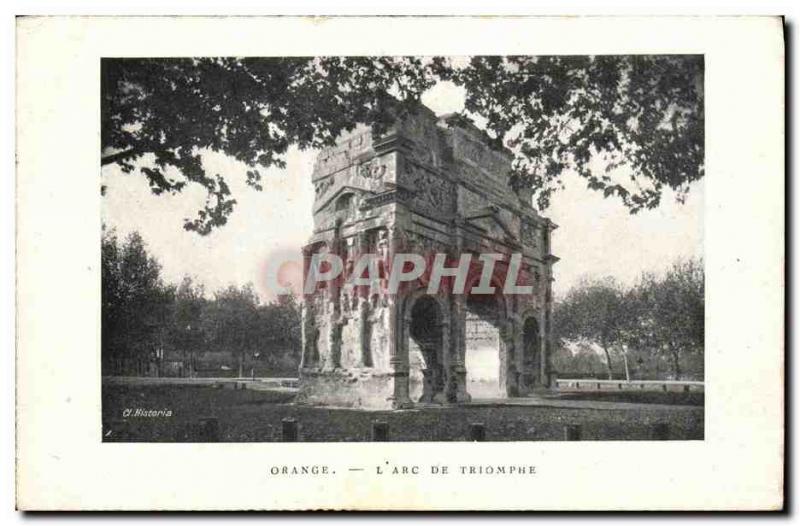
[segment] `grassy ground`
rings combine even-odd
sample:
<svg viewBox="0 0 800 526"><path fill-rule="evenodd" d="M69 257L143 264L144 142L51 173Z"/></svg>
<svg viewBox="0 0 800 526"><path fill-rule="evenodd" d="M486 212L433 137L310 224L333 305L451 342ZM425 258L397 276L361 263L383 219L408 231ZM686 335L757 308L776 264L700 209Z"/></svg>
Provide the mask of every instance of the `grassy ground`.
<svg viewBox="0 0 800 526"><path fill-rule="evenodd" d="M378 420L388 422L391 441L454 441L468 439L470 423L480 422L486 425L486 441L517 440L564 440L564 425L580 424L583 440L649 440L651 425L659 423L670 423L669 439L703 439L703 407L647 408L641 410L619 409L608 410L541 407L450 407L390 412L381 412L296 406L291 404L292 394L264 391L238 390L196 386L145 386L112 385L103 387L103 441L170 442L191 442L204 440L197 421L207 417L216 418L219 424L218 440L222 442L265 442L281 440L281 419L288 417L298 419L300 441L369 441L372 422ZM149 410L171 410L172 416L123 418L123 410L137 408Z"/></svg>

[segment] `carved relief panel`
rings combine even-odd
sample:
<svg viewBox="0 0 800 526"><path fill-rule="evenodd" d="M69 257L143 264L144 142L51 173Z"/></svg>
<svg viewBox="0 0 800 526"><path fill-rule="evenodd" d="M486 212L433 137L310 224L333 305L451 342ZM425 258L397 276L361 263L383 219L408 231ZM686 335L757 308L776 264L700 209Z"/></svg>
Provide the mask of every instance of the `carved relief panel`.
<svg viewBox="0 0 800 526"><path fill-rule="evenodd" d="M537 234L538 229L536 225L533 223L523 220L521 223L521 236L523 245L530 248L534 248L539 246Z"/></svg>
<svg viewBox="0 0 800 526"><path fill-rule="evenodd" d="M402 185L413 192L411 203L412 207L420 211L435 215L445 215L453 213L455 208L455 187L452 183L412 162L405 161Z"/></svg>

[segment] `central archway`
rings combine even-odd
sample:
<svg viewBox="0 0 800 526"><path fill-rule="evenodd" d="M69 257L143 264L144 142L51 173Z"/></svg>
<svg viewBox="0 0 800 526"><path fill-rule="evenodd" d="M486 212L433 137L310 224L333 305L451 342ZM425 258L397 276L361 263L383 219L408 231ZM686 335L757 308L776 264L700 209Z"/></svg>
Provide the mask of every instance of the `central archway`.
<svg viewBox="0 0 800 526"><path fill-rule="evenodd" d="M480 398L501 398L507 395L503 386L503 371L501 321L503 312L499 312L497 298L493 295L468 295L466 302L465 337L465 366L467 373L466 389L473 399Z"/></svg>
<svg viewBox="0 0 800 526"><path fill-rule="evenodd" d="M421 295L413 299L406 320L408 333L409 397L413 402L432 402L444 395L445 380L444 363L445 331L444 314L439 302L431 295Z"/></svg>

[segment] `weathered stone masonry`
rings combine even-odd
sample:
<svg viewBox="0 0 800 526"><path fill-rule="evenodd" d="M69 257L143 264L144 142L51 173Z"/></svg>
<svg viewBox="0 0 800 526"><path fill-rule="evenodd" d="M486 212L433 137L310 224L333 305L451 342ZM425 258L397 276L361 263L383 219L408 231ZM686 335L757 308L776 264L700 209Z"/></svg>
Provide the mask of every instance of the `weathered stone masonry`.
<svg viewBox="0 0 800 526"><path fill-rule="evenodd" d="M552 264L558 260L550 252L550 237L555 225L532 208L530 193L514 193L507 183L511 154L490 148L482 133L470 125L455 124L456 119L436 116L425 108L397 122L382 137L375 137L369 128L359 127L319 155L312 175L316 194L313 212L315 229L303 255L309 259L314 252L334 252L347 261L351 256L367 253L390 259L394 252L445 253L457 258L461 253L520 253L533 273L534 296L502 296L502 283L497 284L499 294L476 298L452 294L429 295L423 287L393 296L383 291L369 298L354 294L332 281L324 290L306 297L303 309L303 347L299 401L315 404L380 408L405 408L419 402L448 403L470 401L465 355L468 343L467 317L485 318L498 335L500 396L522 396L551 385L549 364Z"/></svg>

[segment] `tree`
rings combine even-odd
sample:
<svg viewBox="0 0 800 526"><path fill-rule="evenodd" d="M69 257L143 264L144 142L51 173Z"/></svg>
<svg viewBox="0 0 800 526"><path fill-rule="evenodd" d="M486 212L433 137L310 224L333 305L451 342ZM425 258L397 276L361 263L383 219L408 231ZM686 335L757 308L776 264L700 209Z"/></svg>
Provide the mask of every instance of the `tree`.
<svg viewBox="0 0 800 526"><path fill-rule="evenodd" d="M554 311L554 328L556 339L563 342L572 341L585 345L593 343L599 346L605 357L606 371L609 379L613 379L613 371L611 355L614 349L620 350L629 320L629 312L624 291L620 285L611 279L603 280L585 280L569 291L564 299L556 303Z"/></svg>
<svg viewBox="0 0 800 526"><path fill-rule="evenodd" d="M404 99L413 100L431 84L419 58L304 58L104 59L101 64L102 165L116 163L128 174L136 169L135 161L149 155L150 165L138 169L148 180L154 194L181 192L188 182L198 184L208 191L208 200L195 219L186 221L184 228L204 234L225 223L235 204L225 178L217 174L209 176L202 167L201 151L205 149L224 153L250 166L247 183L256 190L261 190L261 174L258 167L285 166L284 154L293 143L302 149L330 146L341 132L353 129L359 123L368 123L384 130L391 122L394 109L389 91L394 88ZM169 176L168 167L176 169L175 179Z"/></svg>
<svg viewBox="0 0 800 526"><path fill-rule="evenodd" d="M464 69L449 68L445 59L440 76L466 88L466 111L486 119L486 132L500 145L510 146L516 153L511 181L515 187L532 187L540 207L546 208L553 192L562 185L562 175L570 168L586 181L590 189L603 192L605 197L616 195L634 213L644 208L653 208L659 205L663 187L672 188L682 200L689 191L689 185L704 175L704 114L703 81L704 61L702 55L625 55L619 56L474 57Z"/></svg>
<svg viewBox="0 0 800 526"><path fill-rule="evenodd" d="M600 375L608 371L607 364L605 357L601 358L592 342L586 340L568 341L561 340L555 348L554 355L552 359L553 366L559 374L570 378L575 377L579 378L588 375L593 376Z"/></svg>
<svg viewBox="0 0 800 526"><path fill-rule="evenodd" d="M245 355L252 357L265 350L269 364L283 371L291 370L299 364L300 342L300 307L294 295L283 296L273 303L261 304L252 285L230 286L217 292L209 300L203 286L187 276L176 286L163 283L160 263L149 254L141 237L136 231L121 242L114 231L104 229L101 242L102 272L102 358L103 374L148 374L146 366L155 361L157 350L167 348L183 353L183 363L188 365L190 374L196 373L198 354L212 348L233 355L238 361L239 376L243 376Z"/></svg>
<svg viewBox="0 0 800 526"><path fill-rule="evenodd" d="M101 163L119 165L124 172L146 176L153 194L181 192L189 183L202 186L209 195L203 209L183 227L204 235L227 222L236 202L223 175L206 173L202 161L202 151L221 152L248 165L247 182L253 189L262 190L261 168L284 165L289 146L320 148L334 144L336 137L360 123L371 125L376 133L383 133L393 120L415 110L422 93L440 81L450 81L466 90L466 105L462 118L483 121L487 135L497 147L507 146L516 154L510 180L515 189L530 188L542 209L547 206L565 171L571 169L586 180L589 188L619 197L632 212L657 206L665 185L684 198L691 182L703 177L703 56L658 56L542 57L474 57L464 66L446 58L388 57L212 58L170 59L103 59L101 63Z"/></svg>
<svg viewBox="0 0 800 526"><path fill-rule="evenodd" d="M565 298L554 304L554 335L561 348L556 354L560 368L582 371L593 369L584 355L595 346L605 354L606 369L610 379L614 355L623 360L626 378L630 379L632 367L645 377L658 378L665 376L680 380L687 371L692 375L702 375L704 347L704 267L701 259L677 260L664 274L644 273L635 286L625 289L612 280L585 280L569 291Z"/></svg>
<svg viewBox="0 0 800 526"><path fill-rule="evenodd" d="M264 349L266 362L275 370L284 371L296 371L300 361L301 339L301 321L300 306L295 295L290 294L279 297L278 301L262 305L258 308L259 318L259 337L262 343L260 348Z"/></svg>
<svg viewBox="0 0 800 526"><path fill-rule="evenodd" d="M258 312L259 300L252 286L248 284L242 287L230 286L216 293L213 301L205 312L206 329L212 336L213 342L219 348L231 352L238 359L238 377L244 377L244 362L245 356L254 352L261 344Z"/></svg>
<svg viewBox="0 0 800 526"><path fill-rule="evenodd" d="M207 324L203 323L205 313L208 303L203 286L195 283L190 276L185 276L177 289L172 307L172 315L169 336L172 346L183 353L184 357L189 354L190 374L197 373L194 369L196 351L202 349L208 337L207 330Z"/></svg>
<svg viewBox="0 0 800 526"><path fill-rule="evenodd" d="M101 242L101 311L102 325L101 340L104 374L128 372L132 361L137 373L141 373L144 364L150 360L152 354L163 340L174 289L164 284L160 276L161 266L147 251L141 236L135 232L129 235L121 244L115 232L104 229Z"/></svg>
<svg viewBox="0 0 800 526"><path fill-rule="evenodd" d="M687 260L674 263L662 278L650 273L643 275L633 294L637 320L631 335L633 342L657 355L664 355L670 362L674 379L681 379L683 372L681 365L682 358L687 355L702 356L704 349L704 269L702 260Z"/></svg>

